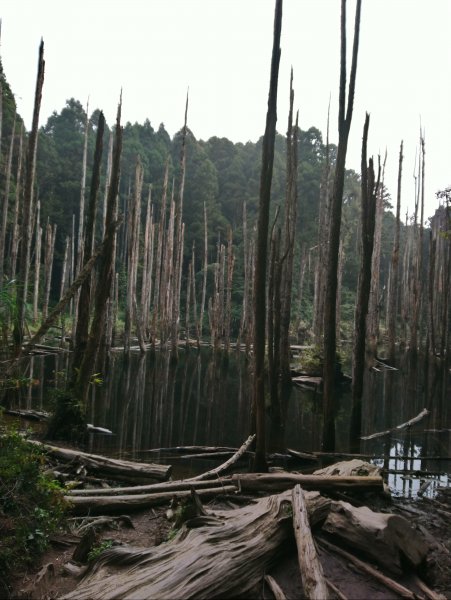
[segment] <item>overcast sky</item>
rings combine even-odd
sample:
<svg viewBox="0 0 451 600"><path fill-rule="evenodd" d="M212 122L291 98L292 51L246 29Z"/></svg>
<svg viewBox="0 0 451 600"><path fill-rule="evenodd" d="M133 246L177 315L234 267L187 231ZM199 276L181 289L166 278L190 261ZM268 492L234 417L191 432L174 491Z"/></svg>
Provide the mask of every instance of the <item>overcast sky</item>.
<svg viewBox="0 0 451 600"><path fill-rule="evenodd" d="M256 141L264 132L272 40L274 0L2 0L0 7L2 22L1 56L8 81L16 95L19 111L29 128L31 121L39 41L44 38L46 71L41 112L42 125L54 110L60 111L70 96L90 105L90 109L102 108L109 124L113 124L121 86L123 90L123 120L142 123L147 117L155 129L162 121L171 136L182 126L186 91L190 87L189 126L198 140L221 135L235 142ZM414 193L414 169L421 125L426 131L426 216L431 216L438 205L434 192L451 184L451 69L449 31L451 20L450 0L363 0L360 51L357 75L356 96L346 167L360 171L360 150L365 111L370 112L369 155L387 154L386 183L395 201L399 144L404 139L405 154L402 199L404 213L412 204ZM301 129L317 126L325 134L328 102L331 95L331 141L337 142L340 0L284 0L279 85L278 132L286 132L290 66L294 68L295 107L299 109ZM348 0L348 47L351 51L355 1Z"/></svg>

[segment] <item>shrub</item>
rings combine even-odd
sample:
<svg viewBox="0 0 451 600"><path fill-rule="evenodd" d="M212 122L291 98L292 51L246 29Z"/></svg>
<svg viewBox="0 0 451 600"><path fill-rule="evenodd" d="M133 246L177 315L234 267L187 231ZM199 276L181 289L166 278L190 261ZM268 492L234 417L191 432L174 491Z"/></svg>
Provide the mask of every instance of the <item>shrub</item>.
<svg viewBox="0 0 451 600"><path fill-rule="evenodd" d="M57 531L62 523L66 506L59 483L50 479L43 473L44 455L40 448L30 443L13 428L9 428L0 435L0 577L6 577L12 570L32 562L48 546L50 533Z"/></svg>

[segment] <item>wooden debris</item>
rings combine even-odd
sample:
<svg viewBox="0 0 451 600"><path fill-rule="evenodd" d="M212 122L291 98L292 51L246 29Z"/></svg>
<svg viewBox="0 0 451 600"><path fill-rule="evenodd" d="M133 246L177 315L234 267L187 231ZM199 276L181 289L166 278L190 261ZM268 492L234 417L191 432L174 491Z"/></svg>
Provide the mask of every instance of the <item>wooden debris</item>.
<svg viewBox="0 0 451 600"><path fill-rule="evenodd" d="M406 598L410 600L417 600L417 596L412 591L386 576L376 569L368 564L360 560L350 553L329 542L323 538L319 538L319 542L320 546L341 556L353 564L362 571L369 574L383 584L384 586L398 594L403 598Z"/></svg>
<svg viewBox="0 0 451 600"><path fill-rule="evenodd" d="M404 517L395 514L377 513L365 506L356 508L347 502L340 501L331 503L331 509L322 529L367 556L372 560L389 571L398 575L403 574L403 565L407 563L415 569L422 564L429 549L423 539Z"/></svg>
<svg viewBox="0 0 451 600"><path fill-rule="evenodd" d="M286 600L286 596L281 588L272 576L268 575L265 575L265 581L271 590L274 596L275 600Z"/></svg>
<svg viewBox="0 0 451 600"><path fill-rule="evenodd" d="M181 498L190 496L191 490L183 490L181 491L172 491L149 494L133 494L118 496L65 496L66 501L70 504L72 513L75 514L113 514L119 512L137 510L166 503L175 497ZM223 493L230 494L237 491L236 485L220 486L215 486L212 481L212 487L198 490L199 497L211 497Z"/></svg>
<svg viewBox="0 0 451 600"><path fill-rule="evenodd" d="M232 457L222 464L215 468L209 471L202 474L189 479L186 481L198 481L206 479L210 479L218 476L222 473L226 472L229 468L239 460L242 455L246 453L255 439L255 433L247 439Z"/></svg>
<svg viewBox="0 0 451 600"><path fill-rule="evenodd" d="M268 473L234 474L232 480L241 490L248 491L263 491L276 492L291 489L297 484L308 490L335 491L339 490L343 491L350 490L383 491L383 479L379 476L351 476L347 477L322 475L305 475L286 472Z"/></svg>
<svg viewBox="0 0 451 600"><path fill-rule="evenodd" d="M343 477L356 476L364 477L369 476L380 476L381 470L378 466L371 464L360 459L354 458L356 459L335 463L324 468L313 471L313 475L330 476L339 476Z"/></svg>
<svg viewBox="0 0 451 600"><path fill-rule="evenodd" d="M426 416L430 413L425 407L417 416L404 423L399 425L394 428L384 431L361 437L360 439L364 440L368 440L387 435L407 428L422 420Z"/></svg>
<svg viewBox="0 0 451 600"><path fill-rule="evenodd" d="M65 596L66 600L89 600L145 598L205 598L246 596L261 580L267 570L280 556L284 546L292 534L290 505L291 492L263 498L255 504L231 511L214 511L214 515L222 524L189 529L184 526L172 541L150 549L128 549L123 547L111 548L102 553L90 572L74 591ZM311 524L317 523L327 509L329 502L317 493L306 493L305 497Z"/></svg>
<svg viewBox="0 0 451 600"><path fill-rule="evenodd" d="M77 450L62 448L30 440L31 443L38 445L50 455L60 460L83 465L90 470L112 479L140 483L146 483L156 480L166 480L170 475L172 468L170 465L161 465L149 463L145 463L109 458L99 455L85 453Z"/></svg>
<svg viewBox="0 0 451 600"><path fill-rule="evenodd" d="M298 559L304 593L309 600L327 600L329 596L325 579L321 563L319 560L311 531L305 503L304 496L301 486L297 483L292 492L293 526L298 552Z"/></svg>

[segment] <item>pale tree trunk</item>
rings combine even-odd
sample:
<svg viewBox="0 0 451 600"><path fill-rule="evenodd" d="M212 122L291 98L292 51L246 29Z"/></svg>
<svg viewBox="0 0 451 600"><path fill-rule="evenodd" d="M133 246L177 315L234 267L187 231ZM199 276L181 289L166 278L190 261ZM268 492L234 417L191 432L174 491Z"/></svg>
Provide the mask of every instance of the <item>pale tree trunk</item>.
<svg viewBox="0 0 451 600"><path fill-rule="evenodd" d="M371 271L372 275L371 287L368 314L368 333L370 341L372 354L376 357L379 334L380 306L381 304L380 291L380 267L381 247L383 208L384 183L387 154L386 152L382 169L381 185L377 197L376 204L376 208L373 255Z"/></svg>
<svg viewBox="0 0 451 600"><path fill-rule="evenodd" d="M162 287L164 271L164 266L163 261L165 256L164 251L166 220L167 191L168 183L168 172L169 166L167 158L166 162L162 196L160 213L158 227L155 282L152 321L152 330L153 342L155 342L157 331L157 325L159 325L161 320L162 300Z"/></svg>
<svg viewBox="0 0 451 600"><path fill-rule="evenodd" d="M38 199L36 208L35 245L34 275L33 307L33 321L36 323L38 319L38 307L39 297L40 277L41 255L41 250L43 230L40 224L40 203Z"/></svg>
<svg viewBox="0 0 451 600"><path fill-rule="evenodd" d="M412 267L412 316L409 347L416 353L418 349L418 337L420 321L421 307L421 303L423 292L423 276L422 271L423 263L422 259L423 253L423 231L424 209L424 186L425 164L425 145L424 138L421 134L420 140L419 178L418 185L418 199L415 214L414 235L415 233L415 257ZM418 204L420 204L420 221L417 225L417 220Z"/></svg>
<svg viewBox="0 0 451 600"><path fill-rule="evenodd" d="M67 288L67 270L69 257L70 247L70 237L66 236L65 248L62 267L61 280L60 286L59 299L63 297L65 289Z"/></svg>
<svg viewBox="0 0 451 600"><path fill-rule="evenodd" d="M235 258L233 250L232 235L232 231L230 227L228 231L227 252L227 271L226 278L225 301L224 329L225 333L225 349L228 354L230 348L230 337L231 319L232 297L232 287L233 277Z"/></svg>
<svg viewBox="0 0 451 600"><path fill-rule="evenodd" d="M28 147L26 165L26 173L22 207L22 228L19 269L17 280L17 315L14 332L15 351L18 353L23 342L27 301L31 242L31 223L36 163L37 144L38 138L39 115L41 103L45 64L44 57L44 44L41 40L39 51L38 69L32 125L28 140Z"/></svg>
<svg viewBox="0 0 451 600"><path fill-rule="evenodd" d="M351 124L354 98L359 40L361 0L357 0L354 31L354 39L347 105L346 98L346 0L342 0L341 7L341 49L340 72L339 115L338 123L339 139L333 188L330 201L329 238L324 315L324 361L323 384L323 412L324 416L323 433L323 451L335 451L335 413L336 409L335 394L336 348L336 321L338 261L345 168L348 140Z"/></svg>
<svg viewBox="0 0 451 600"><path fill-rule="evenodd" d="M395 354L397 314L398 283L399 275L400 230L401 185L402 179L403 144L401 141L399 155L397 195L396 216L395 229L389 276L387 298L387 320L388 355L390 363L394 363Z"/></svg>
<svg viewBox="0 0 451 600"><path fill-rule="evenodd" d="M243 249L243 269L244 273L242 306L240 326L238 341L237 347L240 347L244 336L246 339L247 325L248 303L249 268L248 260L249 249L247 227L247 211L246 200L243 203L243 241L242 245Z"/></svg>
<svg viewBox="0 0 451 600"><path fill-rule="evenodd" d="M180 159L180 180L176 213L175 237L174 250L174 280L171 332L171 354L173 359L177 359L178 353L179 320L180 316L180 297L181 275L183 259L183 206L186 168L186 146L187 124L188 102L188 93L186 100L181 152Z"/></svg>
<svg viewBox="0 0 451 600"><path fill-rule="evenodd" d="M3 286L4 270L5 252L9 202L10 189L12 165L12 161L14 149L15 132L16 122L16 115L15 113L8 154L8 158L5 169L6 170L5 177L5 184L3 205L1 226L0 235L0 290ZM1 104L1 97L0 99L0 106ZM1 131L0 133L0 140L1 138Z"/></svg>
<svg viewBox="0 0 451 600"><path fill-rule="evenodd" d="M371 285L371 272L374 242L374 237L376 206L380 177L380 166L376 181L372 157L367 163L367 146L369 123L369 116L367 112L365 120L362 147L361 176L361 263L358 281L355 315L354 339L352 369L352 408L350 434L351 451L359 451L361 430L363 389L365 365L366 337L367 329L366 325Z"/></svg>
<svg viewBox="0 0 451 600"><path fill-rule="evenodd" d="M105 318L109 298L111 293L114 274L114 267L113 263L116 231L116 225L114 219L116 211L120 174L120 164L122 145L122 128L120 123L121 107L121 101L118 108L113 155L112 170L108 196L105 229L104 247L99 268L98 282L94 304L94 312L87 345L80 368L77 381L77 397L86 409L91 376L96 363L98 348L104 332L105 324Z"/></svg>
<svg viewBox="0 0 451 600"><path fill-rule="evenodd" d="M52 227L49 222L47 224L45 237L44 258L44 294L42 314L43 321L48 317L48 309L51 286L52 279L53 265L54 250L57 226L55 225Z"/></svg>
<svg viewBox="0 0 451 600"><path fill-rule="evenodd" d="M199 326L199 338L202 338L204 315L205 311L206 293L207 283L208 261L208 232L207 211L206 204L204 201L204 250L203 273L203 281L201 303L200 309Z"/></svg>
<svg viewBox="0 0 451 600"><path fill-rule="evenodd" d="M261 472L267 470L266 455L266 437L264 365L265 355L266 333L265 323L266 319L266 281L269 214L274 155L277 115L277 97L278 79L281 49L280 44L282 17L282 0L276 0L275 11L273 43L266 124L262 148L262 163L260 183L258 223L254 283L254 375L252 405L252 411L255 422L256 444L253 469Z"/></svg>
<svg viewBox="0 0 451 600"><path fill-rule="evenodd" d="M11 273L10 275L11 279L15 279L16 273L19 238L19 212L20 206L22 177L23 155L24 126L22 121L19 141L18 159L16 180L15 201L13 216L12 234L10 258L11 262Z"/></svg>
<svg viewBox="0 0 451 600"><path fill-rule="evenodd" d="M148 338L149 332L149 321L150 301L152 290L153 249L153 230L154 232L151 195L151 186L149 186L146 209L146 214L144 232L143 262L141 283L140 306L145 337Z"/></svg>

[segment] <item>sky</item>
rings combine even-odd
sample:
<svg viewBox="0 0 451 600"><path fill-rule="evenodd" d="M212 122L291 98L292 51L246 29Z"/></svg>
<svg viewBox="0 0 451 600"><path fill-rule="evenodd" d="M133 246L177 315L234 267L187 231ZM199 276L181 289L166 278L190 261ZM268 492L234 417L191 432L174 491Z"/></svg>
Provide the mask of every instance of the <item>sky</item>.
<svg viewBox="0 0 451 600"><path fill-rule="evenodd" d="M44 40L46 65L40 124L44 124L53 111L59 112L72 96L91 109L102 108L109 124L113 124L121 88L123 92L123 121L143 123L148 118L155 129L161 122L172 137L183 125L185 98L189 87L188 125L197 139L226 137L234 142L256 141L264 132L267 105L275 0L61 0L2 0L0 5L1 31L1 56L6 77L16 96L18 109L28 128L31 122L40 38ZM435 192L451 185L451 157L448 149L451 139L451 46L449 42L450 0L363 0L355 102L346 166L360 172L361 138L366 111L370 114L368 153L376 158L387 154L385 182L395 204L400 142L404 143L402 211L412 214L420 128L425 134L425 217L431 217L438 205ZM284 0L280 62L277 130L284 135L287 127L290 69L294 71L295 109L299 110L300 128L318 127L325 137L329 99L331 104L330 140L338 143L337 125L340 48L340 0ZM356 0L347 0L349 68Z"/></svg>

